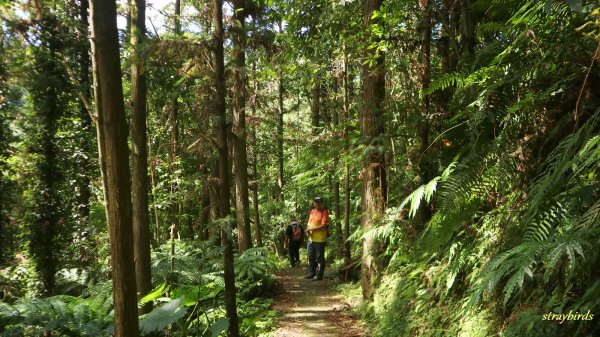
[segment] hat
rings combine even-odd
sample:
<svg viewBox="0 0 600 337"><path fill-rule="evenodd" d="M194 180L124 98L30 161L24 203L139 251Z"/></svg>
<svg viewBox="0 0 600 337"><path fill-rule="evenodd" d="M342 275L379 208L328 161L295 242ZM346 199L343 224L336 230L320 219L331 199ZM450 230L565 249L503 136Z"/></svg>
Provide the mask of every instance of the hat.
<svg viewBox="0 0 600 337"><path fill-rule="evenodd" d="M320 202L318 203L322 202L322 198L318 196L314 198L315 203L316 202Z"/></svg>

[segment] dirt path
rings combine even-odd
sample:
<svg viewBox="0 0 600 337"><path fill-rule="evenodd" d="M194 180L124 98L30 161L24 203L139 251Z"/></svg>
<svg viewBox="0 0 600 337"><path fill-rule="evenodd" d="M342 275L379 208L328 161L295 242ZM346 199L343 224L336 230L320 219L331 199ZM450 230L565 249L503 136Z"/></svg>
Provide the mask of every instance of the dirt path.
<svg viewBox="0 0 600 337"><path fill-rule="evenodd" d="M280 271L277 276L278 290L274 306L278 313L276 337L336 337L340 336L347 337L361 337L366 336L358 326L357 321L347 309L350 305L336 296L335 281L327 278L318 282L304 279L305 268L287 268Z"/></svg>

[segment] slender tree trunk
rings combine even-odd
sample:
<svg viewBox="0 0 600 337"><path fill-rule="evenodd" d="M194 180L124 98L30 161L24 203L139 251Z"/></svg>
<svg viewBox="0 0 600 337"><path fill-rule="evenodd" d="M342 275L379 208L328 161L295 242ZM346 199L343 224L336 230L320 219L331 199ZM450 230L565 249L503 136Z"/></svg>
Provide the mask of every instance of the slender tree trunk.
<svg viewBox="0 0 600 337"><path fill-rule="evenodd" d="M438 15L440 18L441 25L440 30L439 46L438 48L441 60L441 73L447 73L452 66L452 62L450 58L450 34L451 36L450 27L450 14L451 0L444 0L441 2L441 6L438 10Z"/></svg>
<svg viewBox="0 0 600 337"><path fill-rule="evenodd" d="M145 0L130 0L131 32L131 43L133 50L133 59L131 71L131 124L132 150L132 203L134 242L134 254L138 300L152 290L151 277L150 237L148 195L148 161L146 115L146 81L144 61L142 53L142 46L145 34ZM140 314L149 313L152 309L152 303L148 303L141 309Z"/></svg>
<svg viewBox="0 0 600 337"><path fill-rule="evenodd" d="M431 54L431 29L432 11L431 4L422 9L422 18L419 27L421 38L419 57L419 79L422 91L430 86L431 79L431 64L430 60ZM432 178L432 165L429 156L426 152L429 146L429 139L430 125L429 121L430 107L430 100L429 96L424 96L422 109L419 118L419 123L418 128L420 144L419 153L421 157L419 163L419 172L421 179L421 184L427 184ZM421 203L415 218L416 230L422 231L426 223L431 217L431 209L425 203Z"/></svg>
<svg viewBox="0 0 600 337"><path fill-rule="evenodd" d="M344 166L344 193L345 197L344 204L344 235L343 239L344 245L344 265L348 267L351 263L351 245L348 239L350 235L350 171L349 164L346 162ZM350 119L350 109L351 105L350 98L351 85L350 80L352 80L349 73L348 56L344 45L344 133L343 131L345 153L349 153L350 149L349 127Z"/></svg>
<svg viewBox="0 0 600 337"><path fill-rule="evenodd" d="M361 110L360 125L363 140L368 148L366 155L363 169L361 173L362 179L362 207L361 226L364 233L373 229L381 219L386 203L387 180L385 165L385 154L381 149L383 144L381 139L384 135L384 114L383 105L385 97L385 79L384 56L381 50L380 54L375 56L375 61L372 67L367 64L363 65L362 72L362 99L363 105ZM372 236L368 236L363 242L361 277L361 285L364 298L372 298L372 282L376 280L378 269L373 252L376 243ZM368 32L370 24L381 23L372 18L373 12L380 9L382 0L367 0L364 9L364 25ZM377 43L379 38L371 36L368 40ZM368 58L372 50L366 48L365 53Z"/></svg>
<svg viewBox="0 0 600 337"><path fill-rule="evenodd" d="M210 164L211 178L211 182L209 183L210 211L209 213L210 217L210 221L214 223L219 220L221 206L219 196L219 164L218 159L211 159ZM208 231L209 237L210 239L214 240L215 246L221 246L221 239L220 232L215 226L211 226Z"/></svg>
<svg viewBox="0 0 600 337"><path fill-rule="evenodd" d="M39 126L39 130L32 145L31 152L36 153L38 157L35 162L39 184L34 195L35 206L34 219L31 225L31 236L29 250L41 279L43 296L53 295L55 286L55 275L57 268L57 253L56 238L58 233L61 215L58 188L61 177L57 161L58 147L56 143L57 122L60 116L59 96L64 79L59 68L57 51L59 47L61 36L58 30L58 22L53 13L40 14L36 20L39 27L39 33L38 40L40 44L33 52L35 72L38 76L32 80L31 93L33 102L33 106Z"/></svg>
<svg viewBox="0 0 600 337"><path fill-rule="evenodd" d="M451 20L451 13L453 9L453 4L455 0L443 0L437 14L440 18L441 23L439 45L438 50L441 61L441 74L446 74L454 70L456 61L451 50L455 50L454 48L456 44L452 31ZM447 117L450 113L448 107L448 103L453 94L452 90L450 88L446 88L438 95L437 104L442 115Z"/></svg>
<svg viewBox="0 0 600 337"><path fill-rule="evenodd" d="M460 57L460 53L463 49L459 46L458 37L460 34L461 7L461 0L450 0L451 2L449 17L449 45L450 49L449 58L449 66L453 69L457 67Z"/></svg>
<svg viewBox="0 0 600 337"><path fill-rule="evenodd" d="M152 159L152 142L148 142L148 155L150 159L150 179L152 195L155 200L156 198L156 193L157 185L155 163ZM154 225L156 231L154 237L155 237L154 244L155 246L159 246L161 241L160 222L158 207L155 202L153 209L155 223Z"/></svg>
<svg viewBox="0 0 600 337"><path fill-rule="evenodd" d="M239 333L236 303L236 293L233 260L233 249L231 235L231 231L228 218L230 213L229 193L230 195L227 135L227 129L225 103L224 52L223 48L224 42L222 11L223 0L213 0L213 21L214 29L213 34L215 42L214 53L214 62L216 93L215 111L217 119L218 137L220 193L219 197L220 201L220 217L228 223L222 225L221 238L224 250L225 305L227 316L229 319L229 336L234 337L238 337Z"/></svg>
<svg viewBox="0 0 600 337"><path fill-rule="evenodd" d="M461 26L462 30L461 33L461 39L463 42L463 51L465 52L465 56L467 60L471 60L474 55L476 40L474 26L470 11L471 1L469 0L461 0Z"/></svg>
<svg viewBox="0 0 600 337"><path fill-rule="evenodd" d="M340 195L340 180L337 173L340 160L339 156L339 152L336 151L334 159L333 190L334 200L336 235L336 239L338 250L338 257L343 257L343 240L341 216ZM333 80L332 119L335 134L338 132L339 122L339 88L338 79L334 76ZM337 149L337 137L334 137L335 147Z"/></svg>
<svg viewBox="0 0 600 337"><path fill-rule="evenodd" d="M263 247L261 228L260 223L259 203L258 194L258 172L257 167L258 153L256 123L252 123L252 146L253 150L252 155L252 171L253 173L252 177L254 182L252 188L252 195L254 210L254 228L257 247ZM258 83L256 75L256 62L253 62L253 88L252 111L252 116L257 116L256 107L257 109L258 91ZM256 28L256 19L254 16L255 24Z"/></svg>
<svg viewBox="0 0 600 337"><path fill-rule="evenodd" d="M312 85L311 90L311 117L312 135L314 136L318 135L319 131L320 123L320 97L321 93L320 86L320 82L319 78L315 75Z"/></svg>
<svg viewBox="0 0 600 337"><path fill-rule="evenodd" d="M284 176L284 112L284 91L283 74L281 70L279 71L278 88L278 111L277 134L277 149L278 171L278 185L277 200L282 201L284 200L283 188L285 183Z"/></svg>
<svg viewBox="0 0 600 337"><path fill-rule="evenodd" d="M231 30L233 42L233 61L234 65L233 74L234 79L233 116L233 124L232 129L233 139L235 171L236 211L238 235L238 249L240 253L253 246L252 245L250 223L248 187L248 178L246 116L246 87L245 54L246 36L244 23L246 15L245 12L245 0L234 0L234 26Z"/></svg>
<svg viewBox="0 0 600 337"><path fill-rule="evenodd" d="M0 265L4 265L10 258L13 252L12 241L8 229L10 224L8 216L9 202L7 180L4 174L0 174L0 247L4 247L0 251ZM10 128L9 130L7 111L8 104L4 102L0 106L0 173L6 169L7 165L6 161L9 156L9 140ZM4 55L5 46L4 45L4 27L0 24L0 91L4 97L8 89L6 84L8 77Z"/></svg>
<svg viewBox="0 0 600 337"><path fill-rule="evenodd" d="M178 153L179 133L178 117L179 113L179 106L178 97L175 97L172 103L171 110L169 117L169 122L171 130L171 138L169 150L169 168L171 180L171 193L173 196L173 202L170 208L170 220L171 228L170 233L172 234L171 238L172 246L171 248L174 252L174 239L179 237L179 219L178 215L180 211L181 205L177 196L179 188L179 184L175 181L176 179ZM181 12L181 4L180 0L176 0L175 3L174 13L175 21L174 31L175 35L179 37L181 34L181 24L180 20ZM177 92L176 87L175 90Z"/></svg>
<svg viewBox="0 0 600 337"><path fill-rule="evenodd" d="M254 125L252 128L253 138L253 144L255 151L252 158L253 174L254 185L252 188L252 194L254 209L254 228L256 241L256 245L259 247L263 246L261 226L260 225L259 200L258 197L258 183L259 179L258 178L257 161L258 157L256 151L257 146L256 137L256 128Z"/></svg>
<svg viewBox="0 0 600 337"><path fill-rule="evenodd" d="M127 133L121 76L119 47L116 18L116 0L106 1L91 0L92 45L94 68L94 88L98 122L97 126L100 164L103 178L104 193L111 246L111 259L115 324L115 337L139 337L136 295L136 287L135 276L130 272L135 269L134 262L131 193L129 162L127 144Z"/></svg>
<svg viewBox="0 0 600 337"><path fill-rule="evenodd" d="M91 85L90 74L90 55L89 44L87 40L81 42L79 53L79 75L80 87L82 98L79 103L79 113L81 121L81 129L84 134L90 138L85 137L81 140L82 152L89 155L92 151L92 145L89 139L94 137L90 115L87 109L87 104L90 100L91 95L90 92ZM89 175L92 169L91 160L82 157L77 163L78 167L82 169L81 180L80 180L78 201L79 207L79 220L81 224L88 218L90 209L89 201L91 196L90 183ZM80 0L79 13L80 32L81 36L88 36L88 14L89 4L88 0Z"/></svg>
<svg viewBox="0 0 600 337"><path fill-rule="evenodd" d="M201 210L199 216L198 222L198 226L197 231L199 240L203 241L208 239L208 235L207 226L210 221L210 214L211 202L209 188L208 188L202 193Z"/></svg>

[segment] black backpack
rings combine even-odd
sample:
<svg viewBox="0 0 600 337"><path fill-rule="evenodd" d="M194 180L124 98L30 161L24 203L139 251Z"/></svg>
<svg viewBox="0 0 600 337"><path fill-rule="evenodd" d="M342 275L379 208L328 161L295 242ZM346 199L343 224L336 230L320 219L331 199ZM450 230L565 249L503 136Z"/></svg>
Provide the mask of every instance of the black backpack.
<svg viewBox="0 0 600 337"><path fill-rule="evenodd" d="M302 239L302 230L301 226L297 223L296 223L292 225L292 240L297 241L303 240Z"/></svg>

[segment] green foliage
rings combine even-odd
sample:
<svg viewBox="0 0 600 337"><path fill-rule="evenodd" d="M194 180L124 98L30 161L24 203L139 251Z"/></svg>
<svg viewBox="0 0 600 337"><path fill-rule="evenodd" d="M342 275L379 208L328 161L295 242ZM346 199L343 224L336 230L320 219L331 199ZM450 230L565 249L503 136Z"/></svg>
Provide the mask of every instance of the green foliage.
<svg viewBox="0 0 600 337"><path fill-rule="evenodd" d="M367 235L396 240L395 251L381 250L389 257L385 275L364 315L374 323L374 335L465 336L487 336L497 334L512 336L587 336L597 334L597 328L588 322L574 321L558 324L542 319L544 314L594 311L600 303L590 294L598 294L597 272L598 254L594 248L600 235L592 223L599 220L598 147L598 96L577 97L587 81L598 76L597 70L588 67L598 42L575 31L583 25L583 16L572 11L578 4L555 1L547 12L543 2L530 1L524 2L474 1L471 8L478 21L476 30L479 44L473 60L455 53L460 63L454 68L435 75L427 88L407 85L411 68L395 62L392 74L404 82L391 84L401 98L428 100L443 117L440 121L433 112L430 117L432 128L428 146L438 151L434 157L440 167L452 166L452 172L443 179L440 173L432 174L423 185L409 173L399 172L398 180L403 201L390 205L385 221ZM410 139L396 142L409 153L408 168L417 174L428 153L410 142L417 137L407 126L412 122L400 122L400 126ZM410 219L425 202L433 214L422 232L415 233ZM418 60L416 54L398 52L396 56ZM432 56L432 67L438 66L442 54ZM398 109L411 109L411 103L397 103ZM410 113L396 115L410 121ZM591 23L579 30L590 31ZM587 20L594 22L597 17L592 14Z"/></svg>
<svg viewBox="0 0 600 337"><path fill-rule="evenodd" d="M110 336L113 332L112 301L112 291L106 284L88 290L85 296L77 297L62 295L40 299L22 300L12 305L0 302L0 330L4 336L38 335L48 332L61 336L79 336L83 335L94 336Z"/></svg>
<svg viewBox="0 0 600 337"><path fill-rule="evenodd" d="M187 307L180 307L183 299L175 299L157 307L149 313L140 318L140 333L147 334L156 331L160 331L184 317L187 311Z"/></svg>

